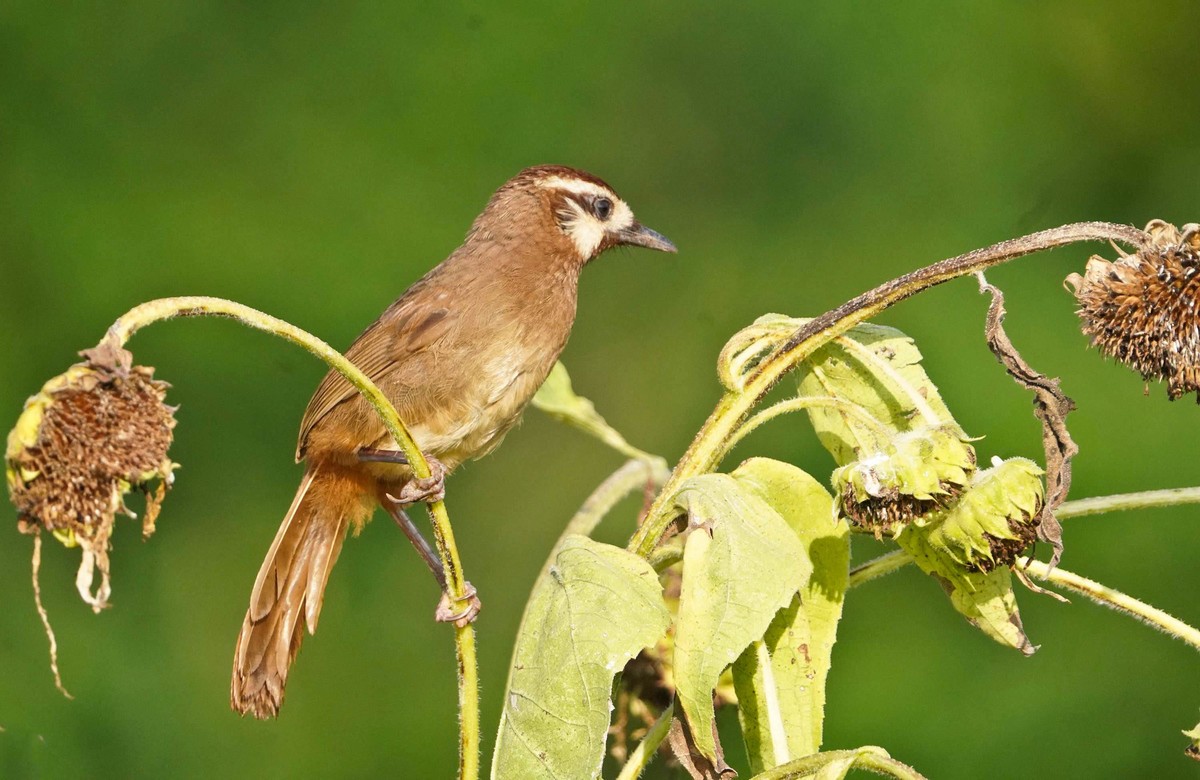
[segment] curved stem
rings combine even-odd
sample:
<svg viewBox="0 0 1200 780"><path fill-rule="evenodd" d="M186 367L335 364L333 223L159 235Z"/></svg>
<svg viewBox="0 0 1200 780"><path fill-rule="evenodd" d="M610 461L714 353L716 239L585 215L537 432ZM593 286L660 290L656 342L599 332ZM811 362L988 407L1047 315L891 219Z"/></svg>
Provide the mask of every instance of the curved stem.
<svg viewBox="0 0 1200 780"><path fill-rule="evenodd" d="M651 762L659 747L668 734L674 714L674 703L672 702L655 721L621 770L616 780L636 780Z"/></svg>
<svg viewBox="0 0 1200 780"><path fill-rule="evenodd" d="M927 780L916 769L892 758L879 748L873 749L828 751L815 754L789 762L754 776L751 780L797 780L815 775L823 768L837 761L852 761L850 766L867 770L877 774L908 780Z"/></svg>
<svg viewBox="0 0 1200 780"><path fill-rule="evenodd" d="M1163 611L1128 595L1097 582L1057 567L1052 568L1042 561L1030 561L1023 569L1034 577L1084 595L1098 604L1127 614L1142 622L1190 645L1193 649L1200 650L1200 631Z"/></svg>
<svg viewBox="0 0 1200 780"><path fill-rule="evenodd" d="M119 318L108 330L100 345L122 348L132 335L145 326L168 319L196 316L215 316L232 318L250 327L270 333L301 347L319 358L343 376L371 405L379 415L385 427L407 459L414 476L427 479L431 473L428 463L388 399L369 377L343 355L315 336L271 315L229 300L203 296L181 296L150 301L137 306ZM460 714L460 755L459 778L473 780L479 776L479 729L478 678L474 629L469 625L455 628ZM436 545L445 569L447 588L452 599L466 598L465 580L447 511L442 500L429 504Z"/></svg>
<svg viewBox="0 0 1200 780"><path fill-rule="evenodd" d="M847 588L852 588L894 572L913 562L912 556L906 550L894 550L857 567L850 572Z"/></svg>
<svg viewBox="0 0 1200 780"><path fill-rule="evenodd" d="M1098 222L1088 222L1068 225L1006 241L933 264L885 283L808 322L758 365L745 380L740 391L727 393L698 433L649 511L646 520L627 547L642 556L648 556L677 512L674 506L674 495L686 479L713 470L728 450L728 442L749 413L783 375L826 343L898 302L931 287L1031 253L1084 241L1117 241L1139 247L1148 239L1144 232L1129 226Z"/></svg>
<svg viewBox="0 0 1200 780"><path fill-rule="evenodd" d="M834 408L871 428L884 430L885 426L860 405L843 399L831 396L808 396L797 398L786 399L762 410L751 417L731 435L726 449L731 450L751 432L772 419L783 414L815 407L823 407Z"/></svg>
<svg viewBox="0 0 1200 780"><path fill-rule="evenodd" d="M656 548L648 560L655 572L660 574L667 569L683 560L683 547L680 545L667 545Z"/></svg>

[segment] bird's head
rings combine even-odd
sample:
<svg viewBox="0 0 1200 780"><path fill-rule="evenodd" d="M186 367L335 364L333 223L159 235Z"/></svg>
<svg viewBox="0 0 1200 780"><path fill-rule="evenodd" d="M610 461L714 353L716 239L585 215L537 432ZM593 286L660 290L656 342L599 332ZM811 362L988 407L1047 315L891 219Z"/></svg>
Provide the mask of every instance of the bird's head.
<svg viewBox="0 0 1200 780"><path fill-rule="evenodd" d="M664 236L638 222L629 206L601 179L587 172L560 165L543 165L525 169L498 190L477 222L475 230L486 230L494 234L507 232L506 224L517 230L536 231L537 238L556 252L569 255L579 266L589 262L607 249L616 246L637 246L673 253L677 251L675 245Z"/></svg>

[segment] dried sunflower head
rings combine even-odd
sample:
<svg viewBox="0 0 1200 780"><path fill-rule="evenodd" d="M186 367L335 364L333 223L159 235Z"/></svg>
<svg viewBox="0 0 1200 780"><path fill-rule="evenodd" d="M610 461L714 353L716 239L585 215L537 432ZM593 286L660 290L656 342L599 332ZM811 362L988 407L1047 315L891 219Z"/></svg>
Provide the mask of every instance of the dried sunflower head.
<svg viewBox="0 0 1200 780"><path fill-rule="evenodd" d="M1106 356L1114 357L1147 378L1166 379L1169 399L1174 400L1187 393L1200 391L1200 268L1200 224L1188 224L1181 229L1157 219L1145 227L1150 239L1136 254L1123 256L1112 262L1095 255L1088 262L1084 275L1072 274L1067 280L1079 303L1083 331Z"/></svg>
<svg viewBox="0 0 1200 780"><path fill-rule="evenodd" d="M98 611L106 605L109 593L108 560L109 540L117 512L135 516L124 504L125 495L137 488L148 495L142 532L151 533L164 490L171 482L174 465L167 456L174 426L174 409L163 404L167 383L154 380L152 368L131 366L132 356L122 349L100 348L81 353L88 359L47 382L39 393L29 398L14 429L8 435L5 457L9 496L19 512L19 528L28 534L47 528L67 546L80 546L84 554L77 583L81 596ZM102 575L101 586L93 593L91 584L97 567ZM157 480L157 491L151 495L149 485Z"/></svg>

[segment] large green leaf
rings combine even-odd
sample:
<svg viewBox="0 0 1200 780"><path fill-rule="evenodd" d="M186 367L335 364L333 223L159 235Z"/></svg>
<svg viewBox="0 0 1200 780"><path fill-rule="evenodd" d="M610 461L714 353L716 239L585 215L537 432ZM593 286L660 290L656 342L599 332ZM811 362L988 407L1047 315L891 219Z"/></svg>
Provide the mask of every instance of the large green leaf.
<svg viewBox="0 0 1200 780"><path fill-rule="evenodd" d="M656 574L646 561L624 550L580 536L569 536L563 541L552 565L535 586L517 644L492 765L492 778L499 780L573 780L599 777L611 709L611 688L614 677L641 649L654 644L666 630L670 620Z"/></svg>
<svg viewBox="0 0 1200 780"><path fill-rule="evenodd" d="M687 512L691 529L684 547L683 574L675 637L674 670L678 697L698 749L710 760L715 760L716 748L712 733L713 714L712 693L721 673L754 641L762 638L776 613L806 584L813 570L804 546L780 513L743 482L727 474L707 474L687 480L674 498L678 506Z"/></svg>
<svg viewBox="0 0 1200 780"><path fill-rule="evenodd" d="M742 653L732 670L739 703L739 716L752 771L759 772L821 750L826 682L849 575L849 529L844 521L833 521L832 498L824 487L805 472L789 463L758 457L744 462L732 476L778 511L800 539L814 568L808 581L789 605L775 615L761 642L755 642Z"/></svg>

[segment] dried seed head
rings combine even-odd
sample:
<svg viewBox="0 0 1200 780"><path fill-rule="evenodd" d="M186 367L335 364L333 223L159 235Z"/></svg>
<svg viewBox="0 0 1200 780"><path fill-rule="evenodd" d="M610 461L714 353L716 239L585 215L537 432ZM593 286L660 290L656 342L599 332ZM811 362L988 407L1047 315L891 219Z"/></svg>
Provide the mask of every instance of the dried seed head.
<svg viewBox="0 0 1200 780"><path fill-rule="evenodd" d="M909 523L921 524L924 517L952 505L967 482L976 465L975 451L954 425L935 428L925 428L896 434L885 451L865 456L834 471L833 486L839 498L839 511L855 529L872 533L879 539L884 535L894 535Z"/></svg>
<svg viewBox="0 0 1200 780"><path fill-rule="evenodd" d="M957 503L929 528L927 538L930 545L943 551L969 571L989 572L1001 566L1012 566L1018 555L1036 540L1039 516L1044 500L1042 469L1033 462L1022 457L996 461L991 468L977 472Z"/></svg>
<svg viewBox="0 0 1200 780"><path fill-rule="evenodd" d="M117 512L135 516L124 505L124 496L135 488L147 493L147 508L142 530L149 535L165 488L171 482L174 465L167 456L175 423L173 412L163 401L167 384L153 379L153 368L131 366L131 356L122 349L85 351L86 360L47 382L39 393L29 398L15 427L8 435L6 451L6 476L11 500L20 513L19 529L30 534L44 527L69 546L79 545L85 552L77 584L84 599L97 610L106 605L108 590L107 550ZM98 566L103 579L99 590L92 594L92 574ZM158 490L151 496L148 483L158 480Z"/></svg>
<svg viewBox="0 0 1200 780"><path fill-rule="evenodd" d="M1181 229L1157 219L1146 226L1151 240L1134 255L1124 256L1112 262L1095 255L1088 262L1084 275L1072 274L1067 280L1079 301L1082 330L1105 355L1114 357L1149 379L1165 379L1168 384L1168 396L1172 401L1187 393L1200 391L1200 283L1200 225L1188 224Z"/></svg>

